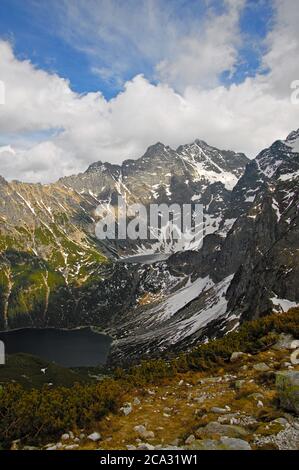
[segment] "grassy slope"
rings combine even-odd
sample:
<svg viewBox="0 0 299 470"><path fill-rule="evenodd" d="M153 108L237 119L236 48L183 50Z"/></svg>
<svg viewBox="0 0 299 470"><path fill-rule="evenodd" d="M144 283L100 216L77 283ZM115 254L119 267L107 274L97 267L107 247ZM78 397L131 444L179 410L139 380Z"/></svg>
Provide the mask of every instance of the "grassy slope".
<svg viewBox="0 0 299 470"><path fill-rule="evenodd" d="M0 403L0 434L4 442L8 443L14 438L25 438L30 442L38 441L40 443L55 438L69 429L77 430L83 428L89 430L100 429L104 439L100 446L104 448L123 448L128 444L134 443L137 436L133 429L134 425L147 423L148 429L155 431L154 443L169 443L174 439L183 439L200 426L211 420L217 419L217 415L210 413L210 407L228 405L235 411L239 411L245 416L253 416L257 421L257 426L250 430L248 441L254 433L264 434L279 431L278 427L269 431L267 423L283 413L277 409L275 389L271 378L255 371L252 367L254 363L265 361L270 364L272 370L280 370L289 356L289 351L275 351L271 349L277 338L277 334L283 332L290 333L299 339L299 308L295 308L284 314L274 315L242 325L239 332L230 333L226 337L200 346L189 352L167 361L162 359L145 362L128 370L115 370L113 377L96 384L78 386L70 389L60 388L53 390L25 391L13 385L3 388ZM242 363L248 367L241 369L240 364L231 364L229 358L233 351L245 351L253 355ZM134 406L133 412L126 418L117 412L124 401L132 402L137 395L142 404ZM264 406L259 408L256 400L249 395L257 392L262 394ZM238 378L245 380L245 386L239 390L234 389L234 383ZM198 380L212 376L217 377L222 381L208 380L205 385ZM195 398L204 392L208 392L202 403L198 403ZM30 410L23 413L23 406L30 401ZM92 444L83 443L81 447L92 447ZM227 373L236 377L226 380ZM39 401L41 392L43 400Z"/></svg>

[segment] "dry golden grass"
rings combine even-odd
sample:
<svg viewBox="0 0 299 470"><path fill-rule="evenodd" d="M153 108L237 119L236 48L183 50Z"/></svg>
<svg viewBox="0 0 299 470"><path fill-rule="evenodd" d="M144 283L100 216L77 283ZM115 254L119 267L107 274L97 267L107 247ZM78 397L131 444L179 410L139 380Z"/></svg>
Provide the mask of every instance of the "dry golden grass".
<svg viewBox="0 0 299 470"><path fill-rule="evenodd" d="M279 363L288 360L289 352L269 350L258 354L237 364L231 364L214 371L213 377L222 377L222 382L210 381L211 375L203 372L190 372L165 380L163 384L136 389L131 393L124 397L124 401L132 403L136 396L140 401L140 405L133 405L133 410L127 417L120 414L110 414L99 423L98 429L103 437L99 444L87 443L80 447L86 449L99 448L108 450L119 449L126 449L126 445L137 445L138 434L134 430L134 426L142 424L146 426L147 430L154 432L155 438L145 441L154 445L168 445L174 443L177 439L181 445L189 435L194 433L198 428L212 421L217 421L220 414L210 412L212 407L230 407L232 413L239 412L243 415L256 418L260 424L252 427L251 431L263 435L275 434L281 430L281 425L268 425L267 422L281 416L283 412L277 409L275 401L276 395L274 383L270 385L262 380L263 374L254 370L252 366L256 363L263 362ZM237 390L234 386L234 380L245 380L244 386ZM262 394L263 408L257 405L258 399L251 394ZM237 377L232 381L224 382L223 377L228 374L232 374ZM207 398L201 403L195 400L202 395L207 393ZM247 365L247 369L243 370L242 365ZM184 384L179 385L182 379ZM249 434L248 441L252 440Z"/></svg>

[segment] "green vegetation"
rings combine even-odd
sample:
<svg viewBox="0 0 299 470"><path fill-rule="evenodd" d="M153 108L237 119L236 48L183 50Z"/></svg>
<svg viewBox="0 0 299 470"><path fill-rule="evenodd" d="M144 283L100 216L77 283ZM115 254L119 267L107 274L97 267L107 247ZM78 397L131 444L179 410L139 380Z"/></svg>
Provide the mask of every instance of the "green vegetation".
<svg viewBox="0 0 299 470"><path fill-rule="evenodd" d="M54 389L47 387L29 390L16 384L4 385L0 393L0 441L5 446L10 445L11 441L19 438L31 442L42 442L50 439L69 429L76 430L82 428L94 427L106 414L117 410L128 392L139 386L150 384L162 384L184 372L191 373L195 371L212 371L227 364L233 351L241 351L253 354L261 353L275 342L278 334L282 332L290 333L299 338L299 308L294 308L283 314L274 314L264 318L243 324L238 332L233 332L221 339L214 340L207 344L200 345L191 351L174 358L144 361L139 366L134 366L127 370L117 368L109 378L105 378L97 384L75 384L72 388L58 387Z"/></svg>
<svg viewBox="0 0 299 470"><path fill-rule="evenodd" d="M51 389L45 387L41 390L36 389L26 390L19 385L13 384L6 385L0 392L0 433L2 444L5 448L13 439L26 438L38 442L46 437L50 438L67 429L78 429L89 426L94 422L99 420L109 412L117 409L122 392L121 385L112 379L107 379L97 384L87 385L77 383L71 388L62 387Z"/></svg>

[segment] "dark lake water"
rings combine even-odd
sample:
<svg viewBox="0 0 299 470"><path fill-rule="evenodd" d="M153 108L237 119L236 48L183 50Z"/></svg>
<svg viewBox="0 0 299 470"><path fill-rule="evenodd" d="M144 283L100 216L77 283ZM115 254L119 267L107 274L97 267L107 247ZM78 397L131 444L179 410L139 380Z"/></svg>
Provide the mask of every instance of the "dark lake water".
<svg viewBox="0 0 299 470"><path fill-rule="evenodd" d="M4 342L6 354L22 353L26 353L38 356L46 360L68 367L84 367L102 365L106 362L112 340L109 336L94 332L89 326L77 329L67 330L51 328L40 329L34 328L27 328L9 331L0 332L0 340Z"/></svg>

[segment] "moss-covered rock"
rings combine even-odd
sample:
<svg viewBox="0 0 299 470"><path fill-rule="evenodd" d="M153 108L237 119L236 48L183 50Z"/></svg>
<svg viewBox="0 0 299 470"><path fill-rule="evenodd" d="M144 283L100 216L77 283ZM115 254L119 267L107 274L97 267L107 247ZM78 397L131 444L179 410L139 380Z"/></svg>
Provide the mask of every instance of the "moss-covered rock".
<svg viewBox="0 0 299 470"><path fill-rule="evenodd" d="M276 387L278 394L280 405L283 408L287 410L292 411L299 415L299 371L281 371L276 374Z"/></svg>

